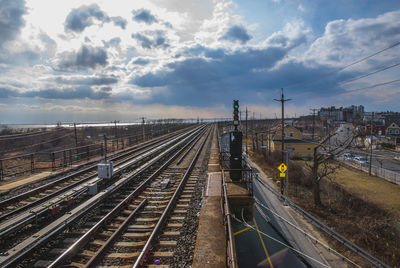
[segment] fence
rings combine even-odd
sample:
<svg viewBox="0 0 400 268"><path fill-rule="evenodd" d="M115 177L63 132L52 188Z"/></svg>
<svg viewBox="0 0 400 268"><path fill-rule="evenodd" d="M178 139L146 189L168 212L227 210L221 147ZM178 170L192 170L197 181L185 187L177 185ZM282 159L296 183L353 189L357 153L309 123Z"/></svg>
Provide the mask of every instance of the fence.
<svg viewBox="0 0 400 268"><path fill-rule="evenodd" d="M384 179L390 182L395 184L400 185L400 173L392 171L382 168L374 166L372 166L371 169L371 174ZM369 166L353 162L347 161L341 158L338 158L337 160L347 165L348 166L361 170L367 173L369 173Z"/></svg>
<svg viewBox="0 0 400 268"><path fill-rule="evenodd" d="M82 164L90 161L97 157L98 158L104 156L104 143L100 139L99 141L89 144L66 148L48 152L34 152L7 157L0 159L0 181L10 177L14 177L30 173L32 174L38 171L63 169L71 166L75 164ZM140 132L133 135L129 135L111 139L107 139L107 152L115 152L126 147L132 146L138 143L167 133L170 131L175 131L188 125L182 124L171 124L167 128L155 129L150 132L152 134L144 135Z"/></svg>

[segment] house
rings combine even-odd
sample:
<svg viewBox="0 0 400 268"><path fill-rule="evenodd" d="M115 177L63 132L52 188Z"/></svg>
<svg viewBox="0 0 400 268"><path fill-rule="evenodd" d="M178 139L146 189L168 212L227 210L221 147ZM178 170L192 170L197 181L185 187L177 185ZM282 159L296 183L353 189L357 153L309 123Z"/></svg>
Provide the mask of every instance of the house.
<svg viewBox="0 0 400 268"><path fill-rule="evenodd" d="M400 142L400 116L388 116L385 118L386 136L393 140L395 145L396 147Z"/></svg>
<svg viewBox="0 0 400 268"><path fill-rule="evenodd" d="M313 152L314 148L318 145L317 141L305 139L300 131L296 128L292 126L285 125L284 134L284 149L291 151L291 157L300 158L313 158ZM281 128L282 127L278 126L273 129L272 134L269 135L267 143L270 147L271 151L280 151L281 149L282 139Z"/></svg>
<svg viewBox="0 0 400 268"><path fill-rule="evenodd" d="M400 116L387 116L385 119L385 120L386 135L393 137L399 137L400 135Z"/></svg>

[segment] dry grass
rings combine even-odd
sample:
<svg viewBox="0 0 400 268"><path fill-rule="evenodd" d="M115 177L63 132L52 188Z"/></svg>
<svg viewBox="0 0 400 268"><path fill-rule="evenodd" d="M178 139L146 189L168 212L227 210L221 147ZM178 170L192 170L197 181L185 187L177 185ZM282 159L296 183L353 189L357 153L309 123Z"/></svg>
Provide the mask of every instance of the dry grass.
<svg viewBox="0 0 400 268"><path fill-rule="evenodd" d="M400 219L400 186L391 183L381 178L374 176L370 176L364 172L348 167L341 167L336 173L333 180L344 188L349 192L354 194L360 198L377 205L379 207L389 212Z"/></svg>
<svg viewBox="0 0 400 268"><path fill-rule="evenodd" d="M396 185L376 176L370 176L366 173L357 169L343 165L335 173L330 180L338 184L350 193L355 195L359 198L373 204L395 216L396 218L400 219L400 185ZM304 164L305 161L294 161L300 164Z"/></svg>

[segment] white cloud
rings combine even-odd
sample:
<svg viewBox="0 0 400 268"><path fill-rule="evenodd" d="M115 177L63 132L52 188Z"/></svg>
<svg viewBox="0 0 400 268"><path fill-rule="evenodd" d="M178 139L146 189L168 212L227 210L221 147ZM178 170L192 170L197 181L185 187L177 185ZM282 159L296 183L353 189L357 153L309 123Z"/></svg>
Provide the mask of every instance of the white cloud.
<svg viewBox="0 0 400 268"><path fill-rule="evenodd" d="M400 40L400 10L383 14L375 18L339 20L329 22L326 27L323 35L315 40L305 55L308 62L314 62L320 64L328 64L335 67L343 66L355 60L366 56L395 43ZM373 59L375 60L378 58L385 59L392 58L400 52L397 48L389 52L386 57L381 56Z"/></svg>

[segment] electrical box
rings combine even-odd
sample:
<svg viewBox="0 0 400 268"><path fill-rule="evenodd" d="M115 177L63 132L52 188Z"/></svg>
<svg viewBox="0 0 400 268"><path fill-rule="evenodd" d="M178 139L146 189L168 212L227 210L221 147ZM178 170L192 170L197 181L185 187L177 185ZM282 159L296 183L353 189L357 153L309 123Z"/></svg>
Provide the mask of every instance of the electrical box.
<svg viewBox="0 0 400 268"><path fill-rule="evenodd" d="M89 185L88 186L88 194L94 196L92 195L96 195L98 191L97 183L93 183Z"/></svg>
<svg viewBox="0 0 400 268"><path fill-rule="evenodd" d="M112 178L113 174L113 162L111 161L107 162L103 162L98 164L98 177L102 179L108 179Z"/></svg>

